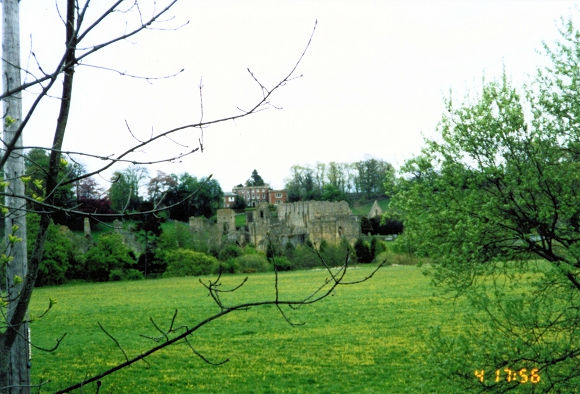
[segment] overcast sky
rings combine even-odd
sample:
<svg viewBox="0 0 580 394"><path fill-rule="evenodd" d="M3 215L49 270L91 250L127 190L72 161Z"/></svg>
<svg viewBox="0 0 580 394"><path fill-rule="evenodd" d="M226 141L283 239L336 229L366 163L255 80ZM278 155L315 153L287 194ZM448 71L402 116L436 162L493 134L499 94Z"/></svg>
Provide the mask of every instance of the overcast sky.
<svg viewBox="0 0 580 394"><path fill-rule="evenodd" d="M151 32L105 51L87 62L138 75L163 76L184 69L177 77L148 83L97 69L78 68L71 116L64 149L113 154L132 141L124 122L128 123L136 137L201 120L199 85L203 80L204 120L232 115L260 100L261 92L247 71L249 67L263 84L271 87L290 70L305 46L317 20L312 44L297 71L302 77L287 84L270 100L278 107L244 119L206 128L203 135L204 152L178 162L150 168L151 176L159 169L171 174L187 172L198 177L213 174L225 191L246 180L255 168L273 188L282 188L293 164L313 165L317 162L351 162L373 157L388 161L397 167L421 150L423 137L433 135L442 111L443 98L452 90L455 100L479 89L483 79L491 80L500 76L503 66L516 85L523 83L543 59L538 53L542 40L552 42L557 36L557 21L561 16L577 18L579 10L574 1L490 1L411 1L201 1L183 0L173 11L174 18L166 27L190 23L177 30ZM52 0L21 0L23 67L34 63L27 50L31 45L40 63L49 69L62 49L61 26ZM47 102L26 131L24 145L49 145L57 116L55 99ZM178 138L180 145L168 142L142 154L146 158L160 157L167 152L185 150L184 145L193 146L200 137L199 131L189 131ZM92 39L96 41L123 28L121 16ZM95 164L84 160L90 169Z"/></svg>

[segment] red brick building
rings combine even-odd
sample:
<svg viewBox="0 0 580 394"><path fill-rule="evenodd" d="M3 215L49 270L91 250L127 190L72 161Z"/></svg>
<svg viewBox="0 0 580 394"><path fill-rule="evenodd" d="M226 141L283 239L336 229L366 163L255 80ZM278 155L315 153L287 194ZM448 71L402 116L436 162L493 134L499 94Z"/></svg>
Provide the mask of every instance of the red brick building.
<svg viewBox="0 0 580 394"><path fill-rule="evenodd" d="M287 191L285 190L269 190L268 195L268 200L269 204L274 205L282 204L287 202Z"/></svg>
<svg viewBox="0 0 580 394"><path fill-rule="evenodd" d="M254 207L263 202L274 205L285 203L287 202L287 194L286 190L272 190L269 185L267 184L261 186L238 186L234 187L231 193L224 193L224 208L230 208L233 204L238 196L243 198L247 207Z"/></svg>

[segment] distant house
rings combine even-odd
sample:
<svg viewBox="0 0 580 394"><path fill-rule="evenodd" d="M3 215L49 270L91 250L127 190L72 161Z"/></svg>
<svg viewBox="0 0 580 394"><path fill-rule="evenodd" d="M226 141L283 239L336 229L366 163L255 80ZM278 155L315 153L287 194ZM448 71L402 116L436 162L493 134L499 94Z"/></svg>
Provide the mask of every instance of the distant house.
<svg viewBox="0 0 580 394"><path fill-rule="evenodd" d="M273 205L277 205L286 203L288 200L287 195L287 191L285 190L269 190L268 195L268 200L269 204Z"/></svg>
<svg viewBox="0 0 580 394"><path fill-rule="evenodd" d="M231 208L235 203L237 195L234 193L230 192L226 192L225 194L224 192L224 202L223 207L226 208Z"/></svg>
<svg viewBox="0 0 580 394"><path fill-rule="evenodd" d="M268 193L270 189L269 185L266 184L262 186L237 186L233 188L232 192L238 196L242 197L246 203L247 207L253 207L257 206L260 202L268 202Z"/></svg>
<svg viewBox="0 0 580 394"><path fill-rule="evenodd" d="M224 201L223 208L231 208L234 204L238 196L243 198L247 207L255 207L261 203L267 203L273 205L277 205L285 203L288 201L287 192L286 190L277 190L271 189L269 185L267 184L261 186L237 186L233 188L231 192L224 193Z"/></svg>

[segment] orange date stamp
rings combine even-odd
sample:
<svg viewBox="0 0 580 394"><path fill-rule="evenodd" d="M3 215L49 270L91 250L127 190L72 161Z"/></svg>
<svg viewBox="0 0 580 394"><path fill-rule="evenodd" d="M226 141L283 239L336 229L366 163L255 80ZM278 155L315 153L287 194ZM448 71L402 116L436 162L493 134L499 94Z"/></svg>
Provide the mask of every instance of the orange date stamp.
<svg viewBox="0 0 580 394"><path fill-rule="evenodd" d="M538 368L534 368L528 371L525 367L518 370L513 370L509 368L495 370L495 374L491 373L489 378L493 379L497 383L502 381L511 382L518 382L521 384L535 384L539 383L541 379ZM475 377L481 382L484 383L486 380L485 370L475 370L474 373Z"/></svg>

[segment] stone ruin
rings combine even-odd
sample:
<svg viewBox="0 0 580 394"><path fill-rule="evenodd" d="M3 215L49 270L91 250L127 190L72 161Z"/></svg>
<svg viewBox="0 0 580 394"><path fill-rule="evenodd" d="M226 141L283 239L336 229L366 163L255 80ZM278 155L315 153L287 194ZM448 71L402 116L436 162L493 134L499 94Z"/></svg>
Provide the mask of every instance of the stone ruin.
<svg viewBox="0 0 580 394"><path fill-rule="evenodd" d="M193 232L205 232L209 235L209 239L217 243L225 242L238 244L242 246L250 243L255 245L258 249L265 250L267 246L268 240L283 245L290 243L296 245L309 241L318 246L323 240L334 245L345 239L353 245L360 234L360 225L358 217L354 216L346 202L306 201L271 206L266 203L259 204L256 209L246 212L246 225L241 228L236 228L235 220L236 214L232 209L218 209L217 214L217 224L211 224L203 217L191 217L188 223Z"/></svg>

